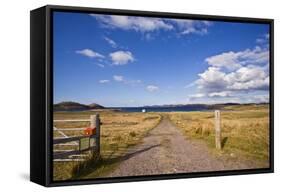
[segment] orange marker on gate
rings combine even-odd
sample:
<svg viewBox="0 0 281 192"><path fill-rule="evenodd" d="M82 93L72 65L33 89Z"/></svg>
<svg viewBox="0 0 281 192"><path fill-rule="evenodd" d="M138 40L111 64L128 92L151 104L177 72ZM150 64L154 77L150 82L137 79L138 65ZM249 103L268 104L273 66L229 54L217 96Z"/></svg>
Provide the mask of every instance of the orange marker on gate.
<svg viewBox="0 0 281 192"><path fill-rule="evenodd" d="M89 127L84 130L84 135L89 136L97 134L96 133L96 127Z"/></svg>

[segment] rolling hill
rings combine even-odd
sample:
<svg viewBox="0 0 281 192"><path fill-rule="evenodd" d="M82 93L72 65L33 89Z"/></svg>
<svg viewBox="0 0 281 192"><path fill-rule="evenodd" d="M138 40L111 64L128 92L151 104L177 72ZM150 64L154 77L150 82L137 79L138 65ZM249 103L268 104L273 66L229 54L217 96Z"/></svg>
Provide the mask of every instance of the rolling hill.
<svg viewBox="0 0 281 192"><path fill-rule="evenodd" d="M65 102L61 102L53 105L53 110L56 111L69 111L84 110L99 109L103 109L106 108L100 105L95 103L93 103L89 105L82 104L77 102L67 101L63 101Z"/></svg>

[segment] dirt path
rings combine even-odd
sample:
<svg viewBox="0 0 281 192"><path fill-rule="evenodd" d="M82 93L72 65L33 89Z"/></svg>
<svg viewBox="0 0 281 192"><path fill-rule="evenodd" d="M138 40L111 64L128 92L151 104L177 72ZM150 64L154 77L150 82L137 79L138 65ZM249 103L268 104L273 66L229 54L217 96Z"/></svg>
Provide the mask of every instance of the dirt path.
<svg viewBox="0 0 281 192"><path fill-rule="evenodd" d="M225 169L224 163L218 159L214 158L211 154L209 154L207 146L205 144L187 140L182 134L179 129L174 126L167 117L164 117L160 124L151 131L148 136L144 138L143 143L132 148L128 152L127 158L123 161L120 164L113 172L108 175L113 177L118 176L124 176L147 175L157 174L180 173L221 170Z"/></svg>

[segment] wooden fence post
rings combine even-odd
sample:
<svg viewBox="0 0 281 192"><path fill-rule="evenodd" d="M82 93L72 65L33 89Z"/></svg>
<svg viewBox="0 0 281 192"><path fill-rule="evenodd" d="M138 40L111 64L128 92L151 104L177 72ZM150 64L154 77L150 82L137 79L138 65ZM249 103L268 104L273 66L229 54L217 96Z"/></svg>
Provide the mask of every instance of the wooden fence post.
<svg viewBox="0 0 281 192"><path fill-rule="evenodd" d="M90 118L91 122L90 126L93 127L97 128L96 129L96 147L97 147L95 151L97 153L95 154L96 153L92 154L98 158L100 157L100 121L99 114L95 114L97 115L91 115Z"/></svg>
<svg viewBox="0 0 281 192"><path fill-rule="evenodd" d="M219 149L220 151L221 147L221 117L220 110L215 110L215 139L216 149Z"/></svg>

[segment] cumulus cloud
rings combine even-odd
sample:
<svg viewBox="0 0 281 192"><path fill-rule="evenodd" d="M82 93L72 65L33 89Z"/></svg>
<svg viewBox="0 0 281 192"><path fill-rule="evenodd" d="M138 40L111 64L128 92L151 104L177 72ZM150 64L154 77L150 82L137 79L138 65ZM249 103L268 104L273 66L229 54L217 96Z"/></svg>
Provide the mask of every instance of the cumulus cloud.
<svg viewBox="0 0 281 192"><path fill-rule="evenodd" d="M268 90L269 86L269 77L264 78L266 79L255 79L245 82L236 82L228 87L228 89L235 90Z"/></svg>
<svg viewBox="0 0 281 192"><path fill-rule="evenodd" d="M151 92L155 92L159 90L159 87L154 85L148 85L146 88L147 91Z"/></svg>
<svg viewBox="0 0 281 192"><path fill-rule="evenodd" d="M265 48L256 47L253 49L248 49L236 52L232 51L223 53L206 58L205 61L208 65L207 69L201 73L198 74L198 79L189 85L196 86L198 94L188 96L191 99L208 99L211 101L236 101L241 102L246 101L257 102L268 101L267 97L261 95L268 93L269 87L269 50ZM250 96L249 93L253 93L258 94L255 96Z"/></svg>
<svg viewBox="0 0 281 192"><path fill-rule="evenodd" d="M231 82L235 81L244 82L249 81L255 79L263 79L267 77L267 75L263 68L254 66L249 66L245 67L242 67L234 72L229 73L226 77L227 81Z"/></svg>
<svg viewBox="0 0 281 192"><path fill-rule="evenodd" d="M104 40L108 42L111 46L111 47L116 48L117 47L117 43L113 40L107 37L104 37Z"/></svg>
<svg viewBox="0 0 281 192"><path fill-rule="evenodd" d="M206 58L205 61L210 65L216 67L224 67L229 69L233 69L237 68L241 66L238 61L237 56L238 58L237 53L235 53L231 51L232 52L228 52L213 56Z"/></svg>
<svg viewBox="0 0 281 192"><path fill-rule="evenodd" d="M249 90L253 89L260 90L267 90L269 86L269 76L263 68L254 66L249 66L247 67L243 67L234 72L230 73L231 74L226 75L226 79L229 83L228 87L227 88L231 90Z"/></svg>
<svg viewBox="0 0 281 192"><path fill-rule="evenodd" d="M109 80L103 79L105 80L99 80L99 83L103 84L108 83L111 81Z"/></svg>
<svg viewBox="0 0 281 192"><path fill-rule="evenodd" d="M115 75L114 74L113 79L118 82L123 82L124 81L124 77L119 75Z"/></svg>
<svg viewBox="0 0 281 192"><path fill-rule="evenodd" d="M76 53L79 54L80 54L87 57L92 58L103 58L105 57L101 54L94 51L90 49L85 49L81 50L77 50Z"/></svg>
<svg viewBox="0 0 281 192"><path fill-rule="evenodd" d="M135 60L133 54L129 51L118 51L114 52L109 54L109 55L112 61L113 65L124 65L130 63L128 62L133 62Z"/></svg>
<svg viewBox="0 0 281 192"><path fill-rule="evenodd" d="M195 83L197 84L198 88L199 89L204 90L207 92L216 92L222 90L227 86L227 82L225 79L225 75L227 75L223 72L219 70L221 69L214 67L209 67L206 71L200 74L198 74L199 78Z"/></svg>
<svg viewBox="0 0 281 192"><path fill-rule="evenodd" d="M206 62L211 66L215 67L224 68L230 70L234 70L243 66L251 64L254 65L262 65L268 63L269 59L269 50L267 49L262 49L262 48L258 46L253 49L247 49L243 51L235 52L231 51L222 53L217 55L206 58L205 61Z"/></svg>
<svg viewBox="0 0 281 192"><path fill-rule="evenodd" d="M251 90L267 90L269 86L269 77L267 73L261 67L255 66L246 66L248 67L243 67L233 72L227 73L222 71L218 68L213 67L209 67L204 73L199 74L199 79L195 82L199 87L197 88L209 93L214 92L219 92L227 90L229 91L242 90L248 91Z"/></svg>

